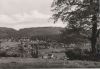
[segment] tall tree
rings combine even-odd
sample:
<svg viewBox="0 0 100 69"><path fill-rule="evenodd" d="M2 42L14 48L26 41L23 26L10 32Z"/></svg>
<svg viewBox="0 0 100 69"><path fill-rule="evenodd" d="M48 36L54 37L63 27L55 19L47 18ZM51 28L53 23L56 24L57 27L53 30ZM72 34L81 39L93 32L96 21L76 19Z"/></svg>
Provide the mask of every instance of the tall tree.
<svg viewBox="0 0 100 69"><path fill-rule="evenodd" d="M90 39L91 43L91 45L92 53L95 54L96 52L96 47L94 46L96 46L98 31L99 33L98 29L99 25L98 19L99 13L99 0L54 0L51 7L53 8L52 10L54 13L52 17L54 20L54 22L57 22L59 19L63 21L61 22L67 23L67 28L70 29L74 29L75 32L80 34L85 37ZM86 32L89 30L91 30L91 36L89 36L83 33Z"/></svg>

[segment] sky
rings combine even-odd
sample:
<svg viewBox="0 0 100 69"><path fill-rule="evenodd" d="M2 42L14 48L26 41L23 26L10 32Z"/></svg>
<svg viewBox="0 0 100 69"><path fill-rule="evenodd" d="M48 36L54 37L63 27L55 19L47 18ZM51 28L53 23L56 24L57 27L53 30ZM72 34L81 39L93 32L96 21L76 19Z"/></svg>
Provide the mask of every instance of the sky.
<svg viewBox="0 0 100 69"><path fill-rule="evenodd" d="M61 22L59 22L55 24L51 21L49 21L49 19L52 15L51 8L51 4L53 0L0 0L0 27L7 27L17 29L23 28L36 27L41 27L50 26L59 27L63 27L66 25Z"/></svg>

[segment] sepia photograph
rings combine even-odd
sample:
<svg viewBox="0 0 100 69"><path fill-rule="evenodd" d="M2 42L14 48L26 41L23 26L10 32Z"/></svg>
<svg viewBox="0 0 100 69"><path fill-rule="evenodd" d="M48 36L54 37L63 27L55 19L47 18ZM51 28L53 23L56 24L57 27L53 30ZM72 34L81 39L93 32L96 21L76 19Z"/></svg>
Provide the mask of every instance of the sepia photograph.
<svg viewBox="0 0 100 69"><path fill-rule="evenodd" d="M53 69L67 69L71 68L75 69L80 68L100 68L100 10L99 6L100 0L0 0L0 69L48 69L46 68Z"/></svg>

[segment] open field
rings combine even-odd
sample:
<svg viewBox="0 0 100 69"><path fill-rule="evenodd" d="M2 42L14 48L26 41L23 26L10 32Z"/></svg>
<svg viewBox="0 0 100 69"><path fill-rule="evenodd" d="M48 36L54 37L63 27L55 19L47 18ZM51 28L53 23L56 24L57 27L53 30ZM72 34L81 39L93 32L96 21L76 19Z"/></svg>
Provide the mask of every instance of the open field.
<svg viewBox="0 0 100 69"><path fill-rule="evenodd" d="M21 69L36 68L96 68L100 67L100 62L91 61L87 61L75 60L64 60L66 61L62 60L58 60L48 59L49 60L38 58L39 59L29 58L14 58L10 57L8 58L0 58L0 69Z"/></svg>
<svg viewBox="0 0 100 69"><path fill-rule="evenodd" d="M64 58L65 54L65 51L66 49L62 47L58 48L60 47L56 48L51 47L47 49L40 49L38 50L40 55L44 56L50 53L52 53L52 54L57 56L57 59L46 59L44 58L43 60L41 56L38 57L40 58L33 58L25 57L27 58L23 57L24 58L20 57L1 57L0 60L0 69L25 69L40 68L96 68L100 67L100 62L93 61L89 61L75 60L65 60L61 58ZM9 53L13 54L12 53L16 54L14 53L19 52L18 50L17 52L18 46L19 43L17 42L4 42L0 44L2 45L1 46L4 51L8 53L10 50L11 52ZM26 54L25 52L24 54Z"/></svg>

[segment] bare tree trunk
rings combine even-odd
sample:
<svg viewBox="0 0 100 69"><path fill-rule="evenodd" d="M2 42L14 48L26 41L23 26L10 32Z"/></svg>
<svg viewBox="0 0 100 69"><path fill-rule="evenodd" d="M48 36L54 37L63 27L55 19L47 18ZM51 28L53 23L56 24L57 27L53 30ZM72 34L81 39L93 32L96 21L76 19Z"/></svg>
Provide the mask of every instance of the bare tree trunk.
<svg viewBox="0 0 100 69"><path fill-rule="evenodd" d="M92 33L91 42L92 54L94 57L96 54L96 49L97 37L97 31L98 33L97 26L97 13L99 12L98 8L94 7L93 9L95 12L95 13L92 18ZM90 0L90 5L93 6L94 4L94 0ZM96 0L98 1L100 0Z"/></svg>
<svg viewBox="0 0 100 69"><path fill-rule="evenodd" d="M96 53L96 48L97 36L97 30L98 32L97 27L97 19L96 15L94 15L92 21L93 21L92 28L92 33L91 42L92 54L95 55Z"/></svg>

